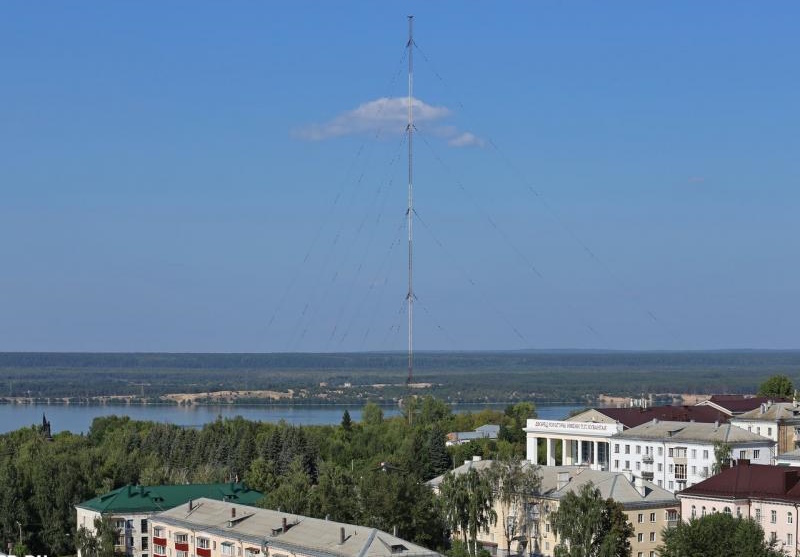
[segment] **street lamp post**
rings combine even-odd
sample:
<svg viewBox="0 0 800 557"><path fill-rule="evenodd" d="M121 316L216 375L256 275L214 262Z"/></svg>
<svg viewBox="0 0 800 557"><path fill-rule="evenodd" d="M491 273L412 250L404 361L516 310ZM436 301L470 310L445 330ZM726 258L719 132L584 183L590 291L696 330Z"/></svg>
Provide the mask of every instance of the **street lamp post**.
<svg viewBox="0 0 800 557"><path fill-rule="evenodd" d="M22 544L22 526L20 522L19 521L15 521L15 524L18 526L19 530L19 545L21 548Z"/></svg>

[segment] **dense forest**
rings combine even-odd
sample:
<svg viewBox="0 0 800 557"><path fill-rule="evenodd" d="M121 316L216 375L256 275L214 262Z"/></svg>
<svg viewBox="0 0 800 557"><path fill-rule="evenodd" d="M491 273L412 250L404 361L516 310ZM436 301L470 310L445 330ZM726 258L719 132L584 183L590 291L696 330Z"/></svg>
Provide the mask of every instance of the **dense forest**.
<svg viewBox="0 0 800 557"><path fill-rule="evenodd" d="M22 429L0 436L0 543L17 542L20 522L24 547L32 554L67 555L76 553L75 504L122 485L198 482L225 482L237 478L266 494L262 505L297 513L368 525L390 531L396 527L400 536L432 548L444 547L445 520L425 482L476 454L488 458L524 456L524 421L535 414L530 402L510 406L503 412L484 410L478 413L453 414L448 404L430 397L411 399L402 416L385 419L379 406L371 402L365 406L361 423L353 422L345 412L340 425L297 427L285 423L273 424L234 419L220 420L198 429L112 417L95 419L87 436L61 432L48 441L37 427ZM500 438L446 448L446 432L469 430L486 423L501 424Z"/></svg>
<svg viewBox="0 0 800 557"><path fill-rule="evenodd" d="M204 393L223 390L244 391L255 390L294 391L291 404L350 403L393 401L405 394L405 354L395 353L325 354L152 354L0 353L0 401L13 397L28 397L35 400L62 397L77 402L100 396L128 395L145 402L155 402L168 393ZM451 402L582 401L602 393L637 396L643 393L753 393L761 381L776 373L788 375L793 382L800 383L800 351L640 352L560 352L520 351L496 352L421 353L416 357L414 381L430 385L416 391ZM241 396L236 402L266 402Z"/></svg>

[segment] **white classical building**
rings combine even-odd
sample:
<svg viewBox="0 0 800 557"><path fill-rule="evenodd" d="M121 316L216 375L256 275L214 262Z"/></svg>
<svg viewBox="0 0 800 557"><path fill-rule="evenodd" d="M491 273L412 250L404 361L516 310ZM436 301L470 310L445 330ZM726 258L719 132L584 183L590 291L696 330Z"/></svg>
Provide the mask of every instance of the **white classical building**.
<svg viewBox="0 0 800 557"><path fill-rule="evenodd" d="M528 419L526 428L527 444L527 458L530 462L547 466L566 465L589 465L598 470L609 470L609 442L611 437L624 429L622 424L595 410L589 410L565 420L552 420ZM543 463L538 462L539 445L542 441L546 447L546 455ZM556 452L560 442L560 455Z"/></svg>
<svg viewBox="0 0 800 557"><path fill-rule="evenodd" d="M672 492L679 491L702 481L710 476L716 462L715 445L724 444L731 448L727 457L738 460L747 460L755 464L773 464L774 441L730 424L664 421L654 420L617 434L610 440L612 444L610 463L610 471L631 471L633 475L649 480Z"/></svg>

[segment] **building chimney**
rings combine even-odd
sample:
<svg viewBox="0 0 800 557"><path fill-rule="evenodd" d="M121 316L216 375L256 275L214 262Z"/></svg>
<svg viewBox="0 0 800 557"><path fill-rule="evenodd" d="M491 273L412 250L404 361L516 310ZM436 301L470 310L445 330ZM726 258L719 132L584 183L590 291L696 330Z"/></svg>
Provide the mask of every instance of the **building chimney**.
<svg viewBox="0 0 800 557"><path fill-rule="evenodd" d="M766 409L766 404L764 403L763 402L760 406L760 413L763 414L765 413Z"/></svg>
<svg viewBox="0 0 800 557"><path fill-rule="evenodd" d="M190 499L188 502L188 510L190 513L193 509L193 500Z"/></svg>
<svg viewBox="0 0 800 557"><path fill-rule="evenodd" d="M233 507L231 509L231 518L235 518L236 516L236 509L237 508Z"/></svg>
<svg viewBox="0 0 800 557"><path fill-rule="evenodd" d="M563 488L569 483L570 479L569 472L563 471L565 472L558 472L557 477L557 490L561 490Z"/></svg>
<svg viewBox="0 0 800 557"><path fill-rule="evenodd" d="M284 517L282 519L282 531L283 533L287 532L287 519L288 518Z"/></svg>
<svg viewBox="0 0 800 557"><path fill-rule="evenodd" d="M644 497L646 496L646 489L644 484L644 480L640 477L637 476L634 481L634 486L641 496Z"/></svg>
<svg viewBox="0 0 800 557"><path fill-rule="evenodd" d="M340 527L340 538L339 545L343 545L345 542L346 538L345 533L345 529L344 527Z"/></svg>

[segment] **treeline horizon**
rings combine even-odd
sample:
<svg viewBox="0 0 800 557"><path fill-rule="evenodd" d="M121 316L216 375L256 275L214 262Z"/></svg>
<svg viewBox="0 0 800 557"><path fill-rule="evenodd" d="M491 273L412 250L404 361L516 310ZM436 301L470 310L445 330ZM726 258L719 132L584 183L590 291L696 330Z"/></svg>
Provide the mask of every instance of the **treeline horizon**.
<svg viewBox="0 0 800 557"><path fill-rule="evenodd" d="M223 391L294 390L297 396L280 404L301 404L321 401L343 404L397 400L406 394L407 363L405 352L386 352L313 354L297 353L242 354L215 353L22 353L0 352L0 399L11 397L88 399L92 397L113 396L141 397L143 402L152 402L167 394ZM589 401L601 394L640 396L644 393L755 393L759 383L774 374L784 374L800 384L800 350L626 351L520 350L516 351L419 352L415 359L414 382L432 384L414 393L434 395L449 402L513 402L523 400L577 402ZM247 403L267 401L241 399ZM346 382L353 386L341 390Z"/></svg>

